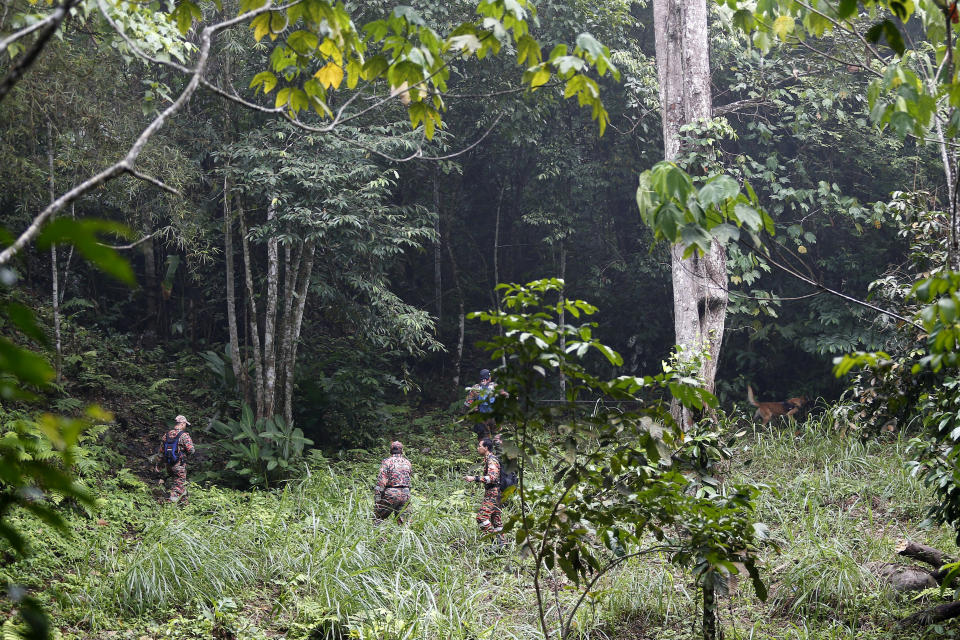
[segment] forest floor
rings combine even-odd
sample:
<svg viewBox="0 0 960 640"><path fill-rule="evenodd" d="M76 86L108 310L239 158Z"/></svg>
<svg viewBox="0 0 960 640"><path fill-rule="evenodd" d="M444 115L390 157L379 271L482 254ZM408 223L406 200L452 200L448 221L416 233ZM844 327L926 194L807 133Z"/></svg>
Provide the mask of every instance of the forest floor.
<svg viewBox="0 0 960 640"><path fill-rule="evenodd" d="M36 521L17 515L18 525L28 533L34 553L23 561L5 557L4 577L23 584L45 602L62 637L79 639L322 638L460 638L540 638L528 563L511 545L505 554L490 553L489 542L478 537L474 517L480 494L459 479L479 466L468 429L439 414L403 436L414 469L413 508L409 526L371 522L371 490L381 453L352 451L343 460L312 453L301 477L271 491L240 490L193 481L188 505L158 505L160 490L140 459L110 455L112 468L87 474L100 499L95 514L67 508L75 535L65 541ZM905 596L892 593L862 568L868 561L893 561L895 541L905 537L957 554L950 530L919 528L930 496L904 468L904 443L898 439L868 442L840 435L816 419L800 425L782 425L748 435L728 473L732 479L742 474L768 485L760 501L759 518L769 525L781 549L765 554L763 575L771 590L767 602L759 602L747 580L722 602L721 615L727 638L844 638L917 637L917 631L895 631L898 619L942 600L936 592ZM698 638L697 596L690 575L672 567L666 557L629 563L603 583L577 617L583 637L614 640ZM573 599L572 586L556 575L546 580L552 601L566 608ZM960 633L960 626L945 625L929 633L947 638Z"/></svg>

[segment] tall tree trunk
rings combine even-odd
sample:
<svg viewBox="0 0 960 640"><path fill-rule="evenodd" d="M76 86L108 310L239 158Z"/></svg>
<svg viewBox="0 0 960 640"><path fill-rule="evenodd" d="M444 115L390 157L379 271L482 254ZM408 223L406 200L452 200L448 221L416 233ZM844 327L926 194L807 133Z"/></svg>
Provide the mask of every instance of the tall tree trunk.
<svg viewBox="0 0 960 640"><path fill-rule="evenodd" d="M295 254L288 244L284 249L284 269L283 306L281 318L278 327L280 337L279 354L277 362L278 367L276 388L284 391L278 406L275 406L275 413L287 416L292 414L284 404L287 377L293 375L288 366L293 340L294 323L293 316L293 307L296 296L296 292L303 254L303 245L298 246Z"/></svg>
<svg viewBox="0 0 960 640"><path fill-rule="evenodd" d="M272 233L267 242L267 297L265 310L263 347L264 365L264 402L258 417L269 417L275 414L276 362L275 335L277 316L279 265L278 239ZM267 221L268 227L274 219L277 212L272 200L267 209Z"/></svg>
<svg viewBox="0 0 960 640"><path fill-rule="evenodd" d="M657 67L660 84L665 159L676 162L682 155L680 129L683 125L710 118L712 109L707 26L707 6L705 0L654 0L654 17ZM722 246L715 242L708 254L683 260L681 248L671 249L676 341L683 349L682 358L689 360L699 354L705 355L699 372L705 388L712 392L723 334L727 301L726 255ZM689 425L693 418L688 411L675 405L675 416L682 425Z"/></svg>
<svg viewBox="0 0 960 640"><path fill-rule="evenodd" d="M296 304L294 310L291 334L291 342L285 365L286 369L284 392L284 416L289 424L293 425L293 402L294 376L298 343L306 304L315 256L316 244L315 240L308 240L303 249L304 257L298 281Z"/></svg>
<svg viewBox="0 0 960 640"><path fill-rule="evenodd" d="M459 311L458 324L458 335L455 360L454 364L453 387L455 393L459 394L461 367L462 357L464 345L465 321L464 296L459 282L457 266L451 244L452 243L448 242L445 244L451 265L451 272L458 300Z"/></svg>
<svg viewBox="0 0 960 640"><path fill-rule="evenodd" d="M499 263L499 240L501 216L503 197L506 186L505 182L501 187L496 211L494 243L493 248L494 286L500 284ZM500 293L495 289L492 291L497 312L500 313ZM502 325L498 324L498 331L502 339L504 333ZM502 355L502 365L506 368L506 356Z"/></svg>
<svg viewBox="0 0 960 640"><path fill-rule="evenodd" d="M155 332L159 325L158 314L159 310L158 305L158 297L160 294L160 287L157 275L155 250L154 245L154 238L150 238L141 245L144 261L144 284L146 295L147 314L150 319L150 325Z"/></svg>
<svg viewBox="0 0 960 640"><path fill-rule="evenodd" d="M439 170L439 166L435 164L434 168L433 185L433 201L435 217L435 233L436 237L434 245L434 284L436 308L437 325L439 328L442 318L442 260L441 256L442 250L442 242L440 220Z"/></svg>
<svg viewBox="0 0 960 640"><path fill-rule="evenodd" d="M560 300L562 306L565 302L565 282L566 260L566 253L565 244L563 240L560 241L560 279L564 282L563 287L560 292ZM565 317L565 308L561 306L559 322L561 330L560 339L560 343L561 353L566 354ZM565 374L561 372L560 379L560 400L566 399L566 381Z"/></svg>
<svg viewBox="0 0 960 640"><path fill-rule="evenodd" d="M58 281L59 277L57 259L57 247L54 242L50 247L51 263L51 283L54 324L55 354L56 359L55 364L56 383L60 383L62 379L62 348L60 314L60 299L58 287ZM56 199L55 187L53 134L51 121L48 117L46 122L47 136L47 148L49 179L48 181L50 202ZM51 223L53 218L51 215Z"/></svg>
<svg viewBox="0 0 960 640"><path fill-rule="evenodd" d="M63 271L63 280L60 284L60 304L62 305L68 288L71 264L74 253L74 245L71 244L68 251L67 258ZM71 203L71 219L75 219L75 203Z"/></svg>
<svg viewBox="0 0 960 640"><path fill-rule="evenodd" d="M233 372L239 388L240 396L248 402L248 393L245 367L241 357L236 311L235 281L234 264L232 215L230 205L230 200L232 196L230 179L225 175L224 180L224 198L223 202L226 290L226 299L230 350Z"/></svg>
<svg viewBox="0 0 960 640"><path fill-rule="evenodd" d="M261 416L261 409L264 405L263 366L263 353L260 345L258 316L252 274L252 265L246 226L242 207L238 206L238 218L241 230L241 243L243 256L245 280L248 303L247 307L248 311L249 327L248 335L251 342L252 356L254 363L254 396L257 416Z"/></svg>
<svg viewBox="0 0 960 640"><path fill-rule="evenodd" d="M665 159L678 162L682 153L680 128L686 124L710 119L712 111L706 0L654 0L655 47L661 99ZM683 259L682 249L673 246L671 253L676 343L681 347L681 358L688 361L698 356L702 357L699 373L705 388L712 392L723 334L727 301L726 286L727 282L725 249L715 241L707 254ZM703 636L705 640L714 640L717 636L714 584L708 578L704 581L703 622ZM694 416L676 401L673 408L674 416L683 427L692 424Z"/></svg>

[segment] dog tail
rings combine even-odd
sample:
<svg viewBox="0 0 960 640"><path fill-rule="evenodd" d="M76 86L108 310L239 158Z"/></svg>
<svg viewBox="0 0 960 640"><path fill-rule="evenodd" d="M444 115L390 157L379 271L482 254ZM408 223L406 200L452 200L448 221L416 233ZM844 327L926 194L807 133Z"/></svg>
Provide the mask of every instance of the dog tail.
<svg viewBox="0 0 960 640"><path fill-rule="evenodd" d="M759 407L759 403L755 399L751 387L748 383L747 388L747 400L751 405Z"/></svg>

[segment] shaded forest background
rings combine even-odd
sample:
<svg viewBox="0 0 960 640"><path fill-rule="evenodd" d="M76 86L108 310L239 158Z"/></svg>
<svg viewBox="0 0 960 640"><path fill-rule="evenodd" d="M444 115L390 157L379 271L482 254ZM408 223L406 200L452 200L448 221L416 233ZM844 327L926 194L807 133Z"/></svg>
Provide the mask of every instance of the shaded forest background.
<svg viewBox="0 0 960 640"><path fill-rule="evenodd" d="M297 297L288 286L312 256L295 369L293 418L307 435L322 443L360 442L388 417L381 410L387 401L426 407L450 405L490 360L476 344L490 335L489 327L462 321L465 312L496 307L495 283L562 276L569 296L586 299L600 307L598 335L625 356L625 374L651 371L669 356L674 341L668 252L640 222L634 197L638 173L663 157L649 5L623 2L540 3L538 36L546 49L587 29L610 48L623 79L601 81L611 124L601 138L586 112L563 100L554 85L518 92L519 71L469 60L454 65L446 127L431 142L410 131L402 105L375 110L332 136L312 135L204 92L150 142L141 163L183 194L175 196L133 179L116 180L75 203L68 215L125 222L147 239L126 250L140 286L130 290L60 248L57 257L59 299L65 325L63 390L83 385L84 358L110 359L108 347L93 349L78 336L90 328L121 349L203 353L223 385L193 389L221 416L233 400L226 291L231 261L239 344L251 349L250 310L241 246L249 237L250 275L260 313L265 313L270 245L277 243L280 319ZM911 220L893 192L922 193L933 208L944 197L936 150L878 132L867 116L863 75L800 49L750 50L729 30L729 14L714 10L711 41L715 114L724 117L706 136L729 172L751 180L777 224L777 239L818 282L858 298L869 297L869 283L906 265L908 246L901 233ZM0 206L7 229L21 229L50 196L49 184L70 185L114 155L183 81L174 73L138 62L104 24L88 21L66 33L3 103L0 113ZM717 388L722 403L742 402L749 382L762 398L838 396L844 385L831 374L832 358L852 350L883 348L892 334L874 312L844 303L730 249L731 303ZM218 43L212 78L243 93L265 61L265 48L249 46L240 30ZM13 264L35 305L50 299L51 254L30 249ZM445 26L470 15L469 2L417 5L427 22ZM447 159L395 161L417 151ZM378 15L387 7L374 1L358 11Z"/></svg>

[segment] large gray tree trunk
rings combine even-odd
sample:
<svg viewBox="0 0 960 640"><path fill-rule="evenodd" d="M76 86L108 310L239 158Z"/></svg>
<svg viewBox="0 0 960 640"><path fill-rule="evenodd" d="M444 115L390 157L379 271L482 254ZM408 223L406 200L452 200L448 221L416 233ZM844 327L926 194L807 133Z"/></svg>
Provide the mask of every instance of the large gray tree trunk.
<svg viewBox="0 0 960 640"><path fill-rule="evenodd" d="M711 117L712 106L707 25L707 6L705 0L654 0L654 16L657 66L660 85L665 158L670 161L678 161L682 155L680 129L683 125ZM683 347L686 359L698 353L707 354L699 371L705 388L712 392L723 334L727 301L726 257L723 247L715 242L710 252L702 257L682 258L682 249L675 248L671 250L676 342ZM692 418L688 412L677 409L675 416L686 426Z"/></svg>
<svg viewBox="0 0 960 640"><path fill-rule="evenodd" d="M654 0L654 16L656 57L660 88L665 157L669 162L681 160L683 153L680 130L683 125L711 118L712 110L706 0ZM714 241L709 254L683 259L681 248L672 247L671 254L676 343L682 347L681 357L686 360L699 354L703 355L700 373L704 387L712 392L723 334L727 301L726 257L724 248ZM716 623L714 587L709 579L704 585L703 640L715 640L722 635ZM693 422L693 417L688 410L675 403L673 416L685 427Z"/></svg>

